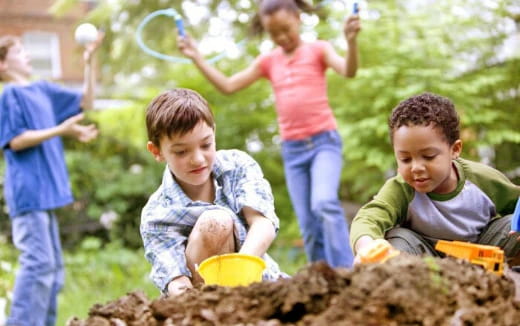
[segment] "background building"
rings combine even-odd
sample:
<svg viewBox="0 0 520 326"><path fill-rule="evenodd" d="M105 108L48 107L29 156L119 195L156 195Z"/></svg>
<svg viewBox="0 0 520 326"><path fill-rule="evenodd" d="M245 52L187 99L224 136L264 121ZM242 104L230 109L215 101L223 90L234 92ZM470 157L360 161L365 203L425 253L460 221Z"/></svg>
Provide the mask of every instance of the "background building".
<svg viewBox="0 0 520 326"><path fill-rule="evenodd" d="M74 40L74 30L78 24L94 6L94 1L82 1L60 18L55 16L49 10L53 4L54 0L0 0L0 35L10 34L19 36L30 54L34 75L39 78L57 80L74 87L81 83L83 74L82 49Z"/></svg>

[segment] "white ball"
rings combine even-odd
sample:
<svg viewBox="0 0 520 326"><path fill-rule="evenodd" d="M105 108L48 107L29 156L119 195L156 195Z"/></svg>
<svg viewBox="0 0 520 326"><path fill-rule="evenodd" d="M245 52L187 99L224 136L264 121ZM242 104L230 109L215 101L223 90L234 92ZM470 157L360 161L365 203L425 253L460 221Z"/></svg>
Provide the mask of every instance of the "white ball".
<svg viewBox="0 0 520 326"><path fill-rule="evenodd" d="M83 23L76 28L75 33L75 40L80 44L84 45L91 42L95 41L97 38L98 33L97 28L93 25L89 23Z"/></svg>

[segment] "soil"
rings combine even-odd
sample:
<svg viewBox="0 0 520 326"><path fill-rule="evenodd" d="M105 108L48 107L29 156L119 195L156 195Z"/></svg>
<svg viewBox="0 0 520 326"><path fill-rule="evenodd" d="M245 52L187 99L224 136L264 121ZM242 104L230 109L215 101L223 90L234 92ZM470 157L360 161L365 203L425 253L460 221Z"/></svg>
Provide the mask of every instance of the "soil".
<svg viewBox="0 0 520 326"><path fill-rule="evenodd" d="M365 325L443 325L454 326L487 325L516 326L520 324L520 274L508 270L504 276L497 276L467 262L450 258L424 258L402 254L382 264L369 264L357 266L352 269L333 269L323 263L315 263L304 268L291 278L272 282L255 283L247 287L237 287L233 288L209 286L191 290L179 296L150 300L142 292L133 292L105 305L97 304L91 307L88 318L83 321L76 318L69 320L67 326L124 326L220 325L265 326L292 325L304 326Z"/></svg>

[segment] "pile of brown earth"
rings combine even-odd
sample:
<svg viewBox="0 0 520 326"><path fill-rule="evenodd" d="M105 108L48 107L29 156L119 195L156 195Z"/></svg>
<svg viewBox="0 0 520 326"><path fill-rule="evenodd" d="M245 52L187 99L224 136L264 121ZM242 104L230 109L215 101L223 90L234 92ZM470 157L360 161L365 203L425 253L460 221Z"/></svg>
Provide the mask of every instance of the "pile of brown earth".
<svg viewBox="0 0 520 326"><path fill-rule="evenodd" d="M479 267L460 260L424 258L403 254L383 264L373 264L357 266L352 269L333 269L322 263L313 264L303 269L290 279L253 284L247 287L232 288L209 286L192 290L177 297L150 300L141 292L134 292L105 305L97 304L91 308L88 319L83 322L74 317L68 322L67 326L112 326L229 325L256 325L260 326L295 325L375 325L448 325L452 326L487 325L520 326L520 302L515 300L515 285L511 278L488 273ZM510 272L511 277L516 278L518 274Z"/></svg>

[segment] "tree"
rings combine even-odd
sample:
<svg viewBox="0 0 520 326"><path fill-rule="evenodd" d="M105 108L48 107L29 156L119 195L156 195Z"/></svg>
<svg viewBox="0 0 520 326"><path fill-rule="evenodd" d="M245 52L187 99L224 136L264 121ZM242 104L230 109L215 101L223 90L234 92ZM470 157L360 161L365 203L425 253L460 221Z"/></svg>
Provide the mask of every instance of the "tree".
<svg viewBox="0 0 520 326"><path fill-rule="evenodd" d="M394 174L395 162L389 141L386 121L393 107L408 97L426 91L437 93L452 99L461 115L465 157L479 160L479 149L486 146L496 149L500 169L514 169L518 157L500 154L518 149L520 141L518 105L520 94L520 57L505 56L504 41L518 31L518 6L509 1L486 2L474 0L449 1L397 0L392 1L374 0L368 2L368 8L361 2L363 29L359 36L361 66L355 79L346 80L334 74L329 75L329 96L344 142L345 165L342 186L342 198L363 202L375 193L386 177ZM216 115L219 148L239 148L250 151L258 159L275 191L278 212L284 222L293 224L294 218L285 188L272 96L268 82L261 82L232 96L225 96L216 91L193 66L159 60L142 52L135 43L135 31L145 16L170 4L160 0L144 1L101 1L86 20L105 27L107 33L106 46L103 51L105 94L132 100L137 113L141 114L147 102L162 90L173 87L186 87L195 89L208 99ZM255 0L233 0L225 1L207 0L203 1L176 1L171 5L184 16L186 28L189 33L206 44L219 33L227 36L221 42L246 39L245 45L237 58L226 58L214 63L228 75L245 67L259 52L265 38L248 37L249 25L256 9ZM305 16L303 28L307 36L330 40L342 52L345 45L341 29L347 11L339 1L322 1L323 13L319 16ZM151 48L175 56L181 56L176 50L174 24L171 17L158 17L151 22L143 32L144 39ZM78 0L57 0L54 7L55 12L59 13ZM142 129L143 124L136 124L131 128Z"/></svg>

